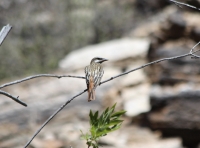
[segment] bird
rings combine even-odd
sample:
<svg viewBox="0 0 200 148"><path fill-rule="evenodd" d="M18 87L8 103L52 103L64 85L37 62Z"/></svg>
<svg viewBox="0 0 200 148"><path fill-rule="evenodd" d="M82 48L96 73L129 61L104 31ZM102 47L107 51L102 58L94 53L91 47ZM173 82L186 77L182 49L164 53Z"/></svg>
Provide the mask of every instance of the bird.
<svg viewBox="0 0 200 148"><path fill-rule="evenodd" d="M108 61L108 59L103 58L99 57L95 57L91 60L90 65L86 66L85 69L86 80L88 95L88 102L93 101L91 100L95 100L95 90L97 86L98 86L101 81L102 75L103 77L104 72L103 68L101 64L102 63L106 61Z"/></svg>

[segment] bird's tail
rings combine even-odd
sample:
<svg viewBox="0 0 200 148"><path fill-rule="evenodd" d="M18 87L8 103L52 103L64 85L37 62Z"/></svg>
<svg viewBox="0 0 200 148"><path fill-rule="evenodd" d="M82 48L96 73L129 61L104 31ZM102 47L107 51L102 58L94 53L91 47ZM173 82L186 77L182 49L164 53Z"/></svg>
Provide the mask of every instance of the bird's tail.
<svg viewBox="0 0 200 148"><path fill-rule="evenodd" d="M92 80L90 80L88 90L88 102L89 102L93 100L95 100L95 94L94 81Z"/></svg>

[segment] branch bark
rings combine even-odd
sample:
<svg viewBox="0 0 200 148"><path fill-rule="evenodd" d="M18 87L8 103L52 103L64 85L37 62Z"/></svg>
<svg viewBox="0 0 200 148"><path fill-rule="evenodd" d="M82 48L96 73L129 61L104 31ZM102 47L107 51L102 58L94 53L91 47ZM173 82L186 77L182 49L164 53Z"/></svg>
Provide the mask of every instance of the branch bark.
<svg viewBox="0 0 200 148"><path fill-rule="evenodd" d="M0 34L0 47L1 45L10 31L12 29L12 25L11 27L8 23L8 25L4 26L1 31Z"/></svg>
<svg viewBox="0 0 200 148"><path fill-rule="evenodd" d="M182 8L181 5L183 5L197 10L200 10L200 8L198 8L194 6L180 2L173 0L169 0L169 1L174 3L180 7Z"/></svg>
<svg viewBox="0 0 200 148"><path fill-rule="evenodd" d="M27 104L18 99L19 97L20 96L16 97L12 96L12 95L4 91L0 90L0 94L4 95L10 98L20 104L26 107L27 107Z"/></svg>
<svg viewBox="0 0 200 148"><path fill-rule="evenodd" d="M76 78L85 79L85 77L78 76L66 75L62 75L46 74L39 74L37 75L31 76L24 78L20 80L18 80L4 84L0 86L0 89L2 88L16 84L21 83L25 81L27 81L35 78L42 77L54 77L58 78L67 77ZM18 99L18 97L15 97L8 93L1 90L0 91L0 95L1 94L6 96L10 98L24 106L26 106L28 105Z"/></svg>
<svg viewBox="0 0 200 148"><path fill-rule="evenodd" d="M79 76L65 75L61 75L47 74L40 74L32 76L31 76L24 78L20 80L18 80L4 84L0 86L0 89L5 87L20 83L24 82L25 81L26 81L40 77L54 77L59 78L59 79L63 77L67 77L76 78L85 79L85 77Z"/></svg>

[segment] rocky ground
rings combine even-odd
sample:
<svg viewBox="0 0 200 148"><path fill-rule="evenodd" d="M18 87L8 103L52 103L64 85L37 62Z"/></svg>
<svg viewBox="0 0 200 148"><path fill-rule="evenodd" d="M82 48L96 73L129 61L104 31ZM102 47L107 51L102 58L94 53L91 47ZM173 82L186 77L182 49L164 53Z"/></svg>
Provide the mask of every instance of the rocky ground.
<svg viewBox="0 0 200 148"><path fill-rule="evenodd" d="M29 147L32 148L71 148L87 148L85 141L80 140L81 130L86 132L89 128L88 115L90 109L102 111L105 107L111 106L117 101L117 110L122 109L128 111L124 117L124 122L121 129L110 134L99 141L104 147L111 148L169 148L198 147L199 141L199 112L198 108L199 102L199 95L198 91L199 85L199 60L188 57L172 61L163 62L134 72L101 85L96 92L96 100L88 103L87 100L87 94L82 95L74 100L61 111L41 132L33 141ZM91 58L97 55L110 59L103 64L105 72L103 80L107 79L128 70L136 68L150 61L162 58L188 53L199 39L199 25L200 15L195 12L184 12L179 10L180 8L176 6L169 6L156 16L150 18L144 23L126 35L122 38L82 48L67 55L59 64L60 68L53 73L58 74L69 74L73 75L84 76L84 67L89 63ZM19 95L22 100L28 104L27 108L23 107L9 99L1 96L0 104L1 108L0 117L0 147L8 148L12 147L19 148L23 147L33 134L50 115L65 102L73 96L85 89L86 85L84 79L64 78L59 79L53 78L39 78L17 85L5 88L3 89L16 96Z"/></svg>

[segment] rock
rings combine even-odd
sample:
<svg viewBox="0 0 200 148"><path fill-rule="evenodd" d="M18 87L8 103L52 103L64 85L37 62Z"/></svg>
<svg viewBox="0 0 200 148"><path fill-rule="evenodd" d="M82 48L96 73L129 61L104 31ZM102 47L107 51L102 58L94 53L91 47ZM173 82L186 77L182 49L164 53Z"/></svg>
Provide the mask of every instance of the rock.
<svg viewBox="0 0 200 148"><path fill-rule="evenodd" d="M161 27L161 28L166 39L172 39L172 38L176 39L182 37L184 34L184 32L186 28L186 21L185 21L183 16L182 13L177 13L170 15L167 21L163 27Z"/></svg>
<svg viewBox="0 0 200 148"><path fill-rule="evenodd" d="M197 26L195 27L199 26L200 22L198 20L200 17L198 14L198 13L185 12L184 15L184 19L186 20L188 27L194 27Z"/></svg>
<svg viewBox="0 0 200 148"><path fill-rule="evenodd" d="M127 116L132 117L136 116L142 113L147 112L150 110L149 98L145 98L144 96L139 96L141 97L134 98L136 99L128 100L124 103L124 110L128 111L126 113Z"/></svg>
<svg viewBox="0 0 200 148"><path fill-rule="evenodd" d="M35 139L34 140L31 144L32 147L35 148L60 148L64 147L64 146L63 142L62 142L58 140L53 139L43 140L37 138Z"/></svg>
<svg viewBox="0 0 200 148"><path fill-rule="evenodd" d="M147 84L142 84L140 85L132 88L128 88L124 90L123 89L122 95L122 99L124 102L124 110L127 110L126 115L130 117L133 117L142 113L147 112L150 110L149 95L149 85Z"/></svg>
<svg viewBox="0 0 200 148"><path fill-rule="evenodd" d="M200 114L199 105L199 94L198 89L200 86L199 82L200 80L199 73L200 69L199 66L200 62L199 60L195 60L188 56L189 57L180 58L169 60L163 61L159 63L151 65L147 69L147 73L152 84L150 91L150 100L151 110L145 115L147 116L146 123L149 123L149 127L155 130L161 130L163 137L181 137L183 145L186 147L195 147L199 144L200 130L199 124L200 119L198 115ZM173 13L169 13L163 17L164 19L158 28L154 33L148 35L152 37L152 42L150 50L148 53L148 58L150 62L160 59L178 56L183 55L189 53L190 49L199 41L199 21L200 17L198 14L192 13L188 11L185 12L181 11L173 11ZM169 8L171 9L171 5Z"/></svg>
<svg viewBox="0 0 200 148"><path fill-rule="evenodd" d="M189 37L197 42L199 42L200 38L200 29L199 25L200 27L200 22L198 21L200 18L200 16L198 14L194 14L194 13L189 12L185 14L184 13L184 17L187 23L188 29L188 31Z"/></svg>
<svg viewBox="0 0 200 148"><path fill-rule="evenodd" d="M112 77L120 74L121 72L122 74L122 69L121 71L120 67L114 67L108 66L110 67L106 66L105 66L104 70L104 74L102 78L102 81L106 80Z"/></svg>
<svg viewBox="0 0 200 148"><path fill-rule="evenodd" d="M186 57L184 58L179 58L172 60L166 60L165 62L161 62L155 65L151 65L151 66L147 68L150 70L148 73L152 82L156 82L162 84L173 84L183 82L186 80L191 80L190 74L191 75L192 74L194 79L194 76L197 80L199 79L198 75L194 74L198 74L200 61L198 60L191 59L191 57ZM195 43L189 40L179 40L175 42L170 42L170 41L165 43L161 46L155 50L152 50L149 56L150 61L153 61L159 59L170 57L174 57L180 55L182 55L188 53Z"/></svg>
<svg viewBox="0 0 200 148"><path fill-rule="evenodd" d="M121 87L113 87L109 90L107 92L105 96L104 95L104 99L103 103L104 107L110 106L114 104L114 103L118 103L117 104L116 110L122 110L122 109L127 111L126 115L130 117L133 117L142 113L146 112L150 110L149 95L149 84L147 83L143 83L145 84L140 84L133 87L125 88L122 89Z"/></svg>
<svg viewBox="0 0 200 148"><path fill-rule="evenodd" d="M107 91L103 97L104 98L102 103L105 109L106 108L109 106L111 106L116 103L117 103L116 110L121 110L124 108L122 107L123 101L120 96L120 90L114 87L113 87L108 90Z"/></svg>
<svg viewBox="0 0 200 148"><path fill-rule="evenodd" d="M147 0L139 1L141 0L135 0L136 8L141 12L139 13L146 14L147 12L148 16L150 12L151 13L158 11L159 9L163 9L163 7L166 7L164 6L169 5L169 2L168 1L156 0L152 0L151 2Z"/></svg>
<svg viewBox="0 0 200 148"><path fill-rule="evenodd" d="M129 87L137 85L141 83L145 83L143 82L147 81L147 78L143 69L139 69L141 70L137 70L124 76L121 78L120 79L118 85L119 83L119 87L123 88L125 87ZM134 69L143 65L146 63L144 59L143 61L138 62L138 61L136 62L135 60L134 64L133 64L130 66L126 68L126 72L127 71Z"/></svg>
<svg viewBox="0 0 200 148"><path fill-rule="evenodd" d="M123 95L126 91L127 89L130 90L138 90L137 88L142 84L148 81L148 80L144 72L145 71L141 69L128 74L118 78L106 84L106 86L108 85L107 89L105 89L101 92L103 93L104 92L103 98L104 98L103 104L105 107L110 106L117 102L117 107L115 107L119 110L123 109L124 103L124 101L128 98L123 97ZM121 65L129 65L132 63L135 63L131 65L133 66L124 66L126 67L125 70L128 71L140 66L144 64L145 62L146 61L141 59L139 60L133 60L135 61L129 60L133 62L129 63L126 60L127 64L122 64L126 62L125 61L121 62ZM114 71L113 68L107 68L105 71L106 74L108 70ZM132 96L134 95L136 91L130 91L130 93ZM111 75L107 78L109 78L115 75L111 73ZM146 90L144 85L141 86L144 86L144 91L147 91L148 87ZM145 93L145 95L148 95L146 92ZM122 71L121 72L122 74ZM118 73L119 75L119 72Z"/></svg>
<svg viewBox="0 0 200 148"><path fill-rule="evenodd" d="M150 43L148 39L141 39L125 38L121 38L123 39L118 39L102 43L96 45L92 45L72 52L66 56L63 60L60 61L59 66L59 67L68 71L76 70L84 67L89 64L92 58L97 56L99 57L103 57L109 59L109 62L114 62L125 59L129 58L144 57L146 56L148 48Z"/></svg>
<svg viewBox="0 0 200 148"><path fill-rule="evenodd" d="M163 136L170 137L178 136L182 138L184 146L191 147L196 147L200 141L199 137L200 133L199 120L198 115L200 111L197 106L199 106L199 95L198 91L200 78L199 75L199 60L195 60L190 57L186 57L184 58L180 58L159 63L151 66L148 73L150 78L153 83L150 95L151 109L147 116L150 127L154 130L158 130L162 131ZM188 53L195 43L189 39L181 39L174 41L168 41L161 45L157 48L151 50L149 57L150 61L153 61L157 59L161 59L167 57L172 57L182 55Z"/></svg>
<svg viewBox="0 0 200 148"><path fill-rule="evenodd" d="M184 145L190 147L195 146L199 143L200 131L199 122L198 115L200 112L199 108L196 106L199 106L199 95L198 90L199 86L198 81L200 80L199 73L199 60L195 60L190 57L187 57L163 62L151 66L148 73L150 78L153 83L150 95L151 108L152 108L148 115L149 126L154 130L161 130L164 136L178 136L182 138ZM151 51L150 61L167 57L171 57L175 56L182 55L189 52L189 50L193 47L195 43L189 40L181 40L181 39L175 42L171 41L166 42L161 46ZM190 45L190 47L187 46Z"/></svg>
<svg viewBox="0 0 200 148"><path fill-rule="evenodd" d="M200 39L200 27L196 27L192 29L191 34L191 38L195 40L197 43Z"/></svg>
<svg viewBox="0 0 200 148"><path fill-rule="evenodd" d="M167 39L165 41L165 33L169 33L167 32L164 33L162 27L170 29L172 27L170 27L173 23L174 21L176 25L176 22L173 20L173 16L175 13L177 18L178 16L177 11L177 7L173 5L163 8L163 9L164 10L156 14L152 17L147 18L149 19L143 20L146 22L141 24L140 24L136 27L130 32L129 31L128 36L135 37L143 37L147 38L151 37L151 43L155 41L154 40L165 42ZM179 19L181 23L179 23L180 25L185 19L187 23L188 23L186 19L190 18L194 18L193 21L199 22L197 16L196 19L192 16L194 15L193 13L188 17L183 14L184 16L180 18ZM170 16L172 20L170 24ZM142 0L141 3L143 3ZM178 21L177 23L178 25Z"/></svg>
<svg viewBox="0 0 200 148"><path fill-rule="evenodd" d="M123 126L117 131L111 133L106 136L101 138L100 143L105 144L102 146L105 146L107 148L128 148L126 147L135 148L147 148L145 147L152 148L182 148L181 144L181 140L178 138L160 139L159 133L154 133L148 129L146 128L140 128L136 126L132 125L125 129L124 130ZM116 137L118 137L118 140L116 140ZM138 134L133 134L133 133L137 133Z"/></svg>
<svg viewBox="0 0 200 148"><path fill-rule="evenodd" d="M43 141L45 142L42 147L43 148L61 148L65 145L60 141L56 140L47 140ZM37 148L39 148L38 146Z"/></svg>
<svg viewBox="0 0 200 148"><path fill-rule="evenodd" d="M183 145L190 147L194 147L197 146L200 140L199 138L200 136L200 128L199 123L200 119L199 116L200 112L199 107L200 103L199 96L199 92L194 92L188 91L190 92L180 93L180 94L168 97L154 98L153 96L151 99L152 105L153 110L148 114L148 121L150 125L150 127L154 130L161 130L163 134L163 136L167 137L172 136L172 137L177 136L181 137L183 141Z"/></svg>

